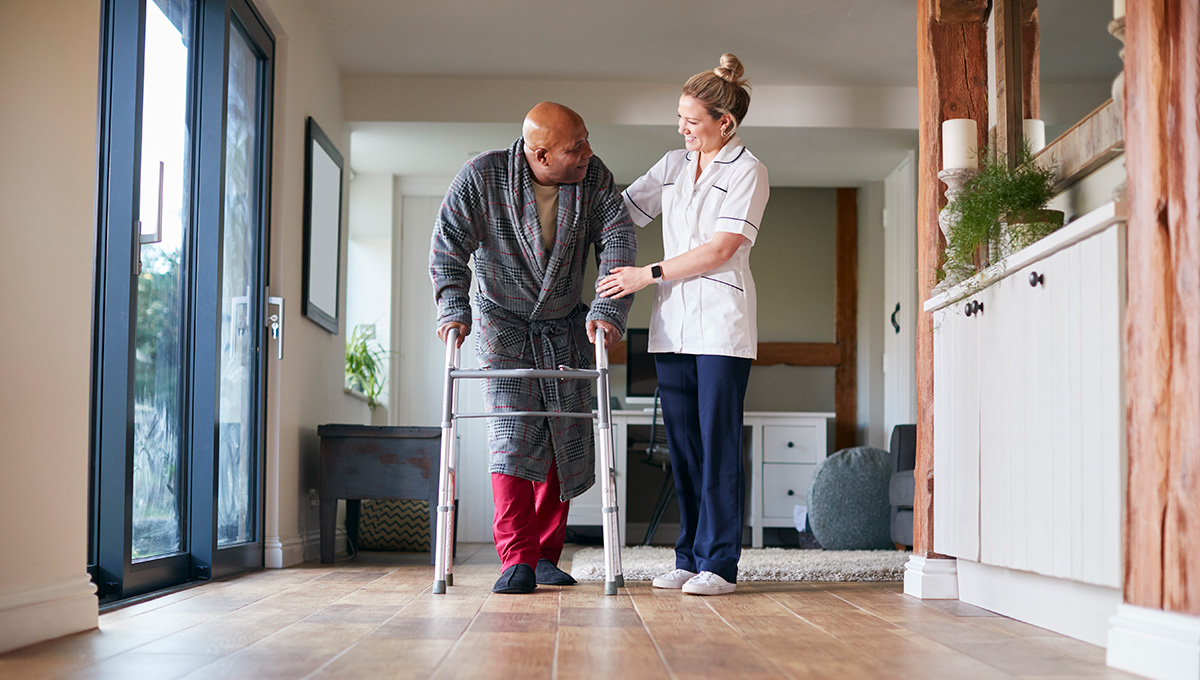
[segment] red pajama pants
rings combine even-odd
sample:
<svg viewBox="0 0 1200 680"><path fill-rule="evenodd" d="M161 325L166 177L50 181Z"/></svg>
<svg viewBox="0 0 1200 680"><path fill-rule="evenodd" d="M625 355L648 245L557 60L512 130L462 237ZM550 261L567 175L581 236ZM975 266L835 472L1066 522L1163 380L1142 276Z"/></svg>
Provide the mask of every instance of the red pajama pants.
<svg viewBox="0 0 1200 680"><path fill-rule="evenodd" d="M495 511L493 531L496 548L505 569L520 562L535 568L541 557L557 565L564 543L570 501L560 501L560 486L555 465L552 460L546 482L538 483L499 473L492 473L492 481Z"/></svg>

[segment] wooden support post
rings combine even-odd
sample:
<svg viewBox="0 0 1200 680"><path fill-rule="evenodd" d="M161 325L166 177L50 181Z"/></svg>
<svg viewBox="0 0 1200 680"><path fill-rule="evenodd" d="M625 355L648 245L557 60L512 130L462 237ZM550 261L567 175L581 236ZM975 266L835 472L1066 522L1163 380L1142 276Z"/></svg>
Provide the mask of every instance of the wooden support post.
<svg viewBox="0 0 1200 680"><path fill-rule="evenodd" d="M989 151L1006 156L1009 167L1015 167L1022 141L1023 119L1022 93L1024 88L1022 81L1022 64L1013 56L1022 54L1021 45L1022 32L1021 11L1021 0L994 0L993 19L995 23L995 55L997 87L997 115L995 148Z"/></svg>
<svg viewBox="0 0 1200 680"><path fill-rule="evenodd" d="M858 216L857 210L858 190L853 188L838 188L836 194L836 340L840 351L840 359L835 376L835 448L839 450L856 445L857 440L857 329L858 265L857 246Z"/></svg>
<svg viewBox="0 0 1200 680"><path fill-rule="evenodd" d="M1124 598L1129 604L1200 616L1200 563L1195 555L1200 543L1200 380L1200 206L1200 67L1196 60L1196 46L1200 36L1200 8L1195 0L1147 0L1129 5L1126 21L1125 126L1130 213L1127 252L1127 327L1128 471Z"/></svg>
<svg viewBox="0 0 1200 680"><path fill-rule="evenodd" d="M968 16L955 15L964 21L939 23L934 18L947 0L918 0L918 44L919 148L917 221L918 259L918 305L930 297L944 248L937 218L944 201L944 187L936 177L941 165L941 122L949 118L972 118L978 123L980 149L987 138L987 45L983 8ZM916 493L914 507L914 554L921 556L933 556L933 503L934 481L933 456L933 325L931 314L921 311L918 315L916 341L917 411Z"/></svg>
<svg viewBox="0 0 1200 680"><path fill-rule="evenodd" d="M1040 119L1040 28L1037 9L1037 0L1021 0L1021 55L1023 118L1028 119Z"/></svg>

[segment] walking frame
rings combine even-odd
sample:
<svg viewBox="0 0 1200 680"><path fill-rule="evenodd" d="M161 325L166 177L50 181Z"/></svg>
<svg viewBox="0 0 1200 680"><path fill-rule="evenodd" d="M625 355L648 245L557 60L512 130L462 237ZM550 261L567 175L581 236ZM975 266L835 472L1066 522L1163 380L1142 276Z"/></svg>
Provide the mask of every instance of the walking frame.
<svg viewBox="0 0 1200 680"><path fill-rule="evenodd" d="M438 502L433 593L442 595L453 582L453 540L455 483L457 460L457 420L464 418L527 417L551 417L584 418L598 421L598 447L601 463L602 525L603 531L606 595L617 595L617 589L624 586L621 564L618 512L615 484L615 460L609 394L608 354L605 344L605 330L599 326L595 332L595 369L531 369L459 370L460 353L457 328L447 332ZM597 409L595 413L519 411L456 414L458 406L458 381L464 379L484 379L489 378L572 379L597 381Z"/></svg>

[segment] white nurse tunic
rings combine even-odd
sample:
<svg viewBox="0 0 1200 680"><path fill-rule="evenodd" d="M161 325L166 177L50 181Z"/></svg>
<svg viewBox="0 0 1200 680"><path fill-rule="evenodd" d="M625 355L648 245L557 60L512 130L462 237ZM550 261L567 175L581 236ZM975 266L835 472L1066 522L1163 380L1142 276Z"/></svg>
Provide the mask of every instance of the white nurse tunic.
<svg viewBox="0 0 1200 680"><path fill-rule="evenodd" d="M757 358L756 292L749 266L749 252L756 239L769 195L768 169L742 144L739 136L734 136L696 179L699 151L678 150L669 152L644 175L622 192L630 216L638 226L645 226L659 214L663 215L664 259L672 258L711 240L718 231L743 235L746 239L727 263L697 276L664 281L657 286L649 330L648 351Z"/></svg>

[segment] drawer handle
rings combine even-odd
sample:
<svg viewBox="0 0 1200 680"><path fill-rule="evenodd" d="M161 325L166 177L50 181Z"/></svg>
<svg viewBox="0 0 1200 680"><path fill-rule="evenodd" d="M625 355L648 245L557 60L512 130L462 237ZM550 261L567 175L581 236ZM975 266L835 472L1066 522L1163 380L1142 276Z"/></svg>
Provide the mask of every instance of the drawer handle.
<svg viewBox="0 0 1200 680"><path fill-rule="evenodd" d="M1032 271L1029 276L1029 283L1031 287L1035 287L1040 284L1044 284L1044 274L1039 274L1035 271Z"/></svg>
<svg viewBox="0 0 1200 680"><path fill-rule="evenodd" d="M969 317L970 316L977 315L983 312L984 304L976 300L968 302L965 306L965 315Z"/></svg>
<svg viewBox="0 0 1200 680"><path fill-rule="evenodd" d="M788 449L789 448L793 448L794 447L794 443L790 441L787 444Z"/></svg>
<svg viewBox="0 0 1200 680"><path fill-rule="evenodd" d="M787 492L788 497L789 496L793 496L794 494L794 490L789 489Z"/></svg>

